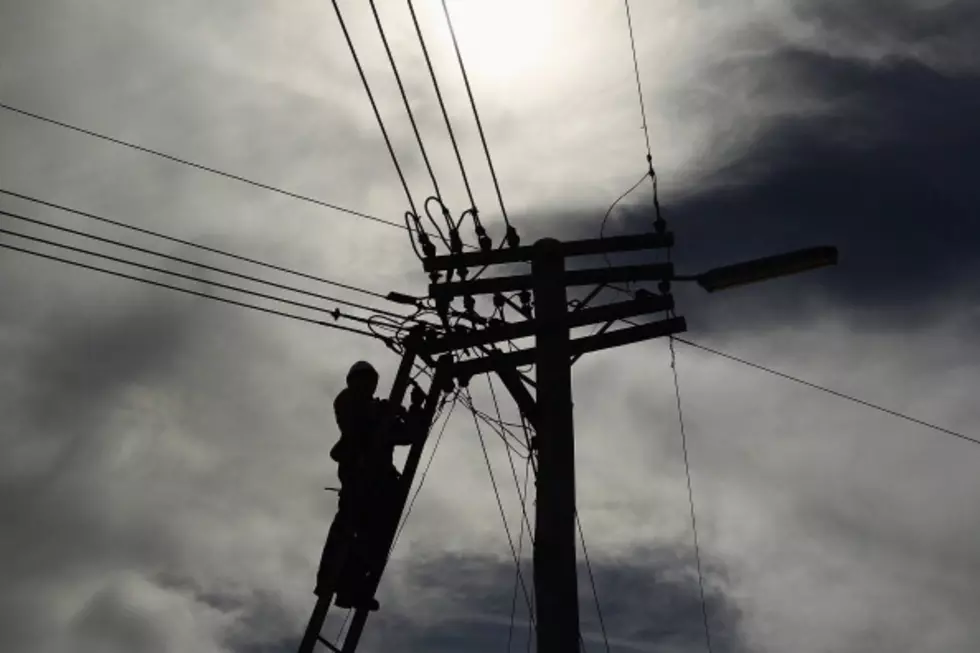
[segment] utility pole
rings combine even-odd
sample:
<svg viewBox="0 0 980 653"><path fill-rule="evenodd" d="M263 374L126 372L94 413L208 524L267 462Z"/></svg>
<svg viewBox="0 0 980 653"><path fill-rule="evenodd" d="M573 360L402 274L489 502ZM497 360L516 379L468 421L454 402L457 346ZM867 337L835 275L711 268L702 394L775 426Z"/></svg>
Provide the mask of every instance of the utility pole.
<svg viewBox="0 0 980 653"><path fill-rule="evenodd" d="M534 580L537 602L538 651L578 651L579 621L575 529L575 468L569 330L566 324L566 289L564 283L565 264L558 240L546 239L535 244L532 262L533 293L536 309L536 351L538 423L537 428L537 504L535 514Z"/></svg>
<svg viewBox="0 0 980 653"><path fill-rule="evenodd" d="M609 332L605 330L616 320L674 309L670 281L695 281L709 292L834 264L838 260L835 247L814 248L712 270L693 276L677 276L671 263L614 266L566 271L565 258L672 247L674 237L659 224L657 233L565 242L545 238L531 246L429 257L422 262L428 273L520 262L531 263L532 274L468 280L430 284L429 295L444 312L453 298L464 297L472 315L473 295L492 294L499 300L504 292L533 290L534 315L518 323L491 323L480 330L447 332L443 337L426 340L428 353L464 350L533 335L536 346L505 354L493 349L490 355L457 362L453 367L459 383L465 386L473 375L497 371L519 407L535 426L538 468L534 560L538 653L576 653L580 646L575 527L576 508L573 405L571 387L571 366L584 353L686 332L685 318L674 317ZM589 308L586 304L611 282L660 281L661 295L638 291L633 299ZM574 311L568 311L566 288L593 284L597 287ZM536 365L536 400L530 394L515 369L530 362ZM595 335L571 340L570 329L605 322L604 328Z"/></svg>
<svg viewBox="0 0 980 653"><path fill-rule="evenodd" d="M674 300L668 295L646 295L633 300L568 312L567 287L621 281L670 279L674 271L671 264L651 264L566 271L566 257L667 247L674 241L671 234L645 235L563 243L553 239L542 239L532 246L429 258L424 264L429 272L515 262L530 262L532 274L430 284L430 297L444 307L452 297L532 290L534 307L533 317L518 323L492 325L479 331L451 333L428 342L429 353L458 350L533 335L535 348L462 361L453 366L460 383L465 385L471 376L496 370L521 410L534 423L537 463L534 575L538 652L543 653L577 653L580 638L576 552L576 502L574 428L571 374L572 362L582 353L685 331L683 317L571 341L570 328L672 309ZM516 373L516 367L528 363L536 364L536 400Z"/></svg>

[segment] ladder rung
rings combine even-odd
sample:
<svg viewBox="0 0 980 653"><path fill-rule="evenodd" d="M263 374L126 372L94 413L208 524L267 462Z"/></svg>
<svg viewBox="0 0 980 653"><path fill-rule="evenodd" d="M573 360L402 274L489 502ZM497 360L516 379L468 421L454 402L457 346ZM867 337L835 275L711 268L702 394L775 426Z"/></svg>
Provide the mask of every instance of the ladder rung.
<svg viewBox="0 0 980 653"><path fill-rule="evenodd" d="M321 635L317 635L318 641L327 647L335 653L342 653L340 649L339 649L333 644L327 640Z"/></svg>

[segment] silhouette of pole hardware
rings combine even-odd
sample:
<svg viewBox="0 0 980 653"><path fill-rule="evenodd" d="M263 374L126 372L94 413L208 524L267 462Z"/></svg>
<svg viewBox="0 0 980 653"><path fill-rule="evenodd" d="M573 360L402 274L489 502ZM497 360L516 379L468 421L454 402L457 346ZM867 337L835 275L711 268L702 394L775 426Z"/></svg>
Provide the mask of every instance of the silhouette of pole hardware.
<svg viewBox="0 0 980 653"><path fill-rule="evenodd" d="M710 293L838 263L836 247L816 247L716 268L694 275L677 275L671 263L650 263L566 270L568 258L668 248L675 244L672 232L562 242L548 238L529 245L425 257L423 267L428 273L529 262L530 274L467 279L431 283L427 299L391 292L386 298L397 303L422 307L427 300L433 301L442 324L424 323L414 328L405 341L404 354L389 395L389 402L400 406L411 383L411 373L418 360L435 369L421 409L418 437L414 438L397 489L396 505L399 517L384 525L383 539L390 551L438 404L456 382L465 387L475 374L496 373L535 432L532 449L537 462L535 530L533 555L538 653L575 653L580 643L576 559L574 422L571 379L571 365L586 353L686 332L686 319L674 315L675 302L670 292L671 282L695 282ZM371 608L357 607L341 648L319 635L347 556L353 525L341 523L336 540L325 545L322 566L328 586L319 595L299 652L310 653L318 641L336 653L354 653ZM659 294L639 289L632 299L595 306L587 306L610 283L658 281ZM509 305L525 318L516 322L482 318L474 311L476 295L492 295L497 310ZM369 560L368 585L373 598L388 559ZM616 321L664 312L666 317L615 330L607 330ZM587 296L570 307L567 296L568 287L596 285ZM504 352L496 347L498 343L534 337L533 347ZM598 333L572 339L571 329L602 324ZM517 368L530 364L537 369L533 381ZM449 316L467 319L472 328L450 324ZM451 309L453 299L464 299L464 311ZM519 291L520 305L502 293Z"/></svg>
<svg viewBox="0 0 980 653"><path fill-rule="evenodd" d="M819 247L718 268L693 276L677 276L671 263L661 263L566 270L566 258L671 247L675 241L672 233L659 233L565 242L544 238L531 246L430 257L423 262L427 272L514 263L531 263L531 274L434 283L429 286L429 296L444 307L454 298L463 297L472 306L473 295L494 294L496 306L501 292L532 290L534 313L523 312L527 320L514 323L491 323L479 330L450 331L440 336L429 336L421 347L429 354L451 352L534 336L535 347L504 353L492 347L487 355L453 363L453 376L465 387L472 376L493 371L499 375L521 411L535 427L537 467L534 551L533 555L538 653L573 653L580 645L576 558L574 424L570 365L585 353L685 332L686 320L673 315L674 301L669 291L671 281L696 281L709 293L837 263L837 250L832 247ZM631 300L587 308L587 304L609 283L660 280L661 295L641 291ZM668 318L610 332L605 330L616 320L665 311ZM567 287L593 284L598 285L573 311L568 308ZM532 397L516 368L528 364L535 364L537 397ZM570 329L605 322L601 333L571 340Z"/></svg>

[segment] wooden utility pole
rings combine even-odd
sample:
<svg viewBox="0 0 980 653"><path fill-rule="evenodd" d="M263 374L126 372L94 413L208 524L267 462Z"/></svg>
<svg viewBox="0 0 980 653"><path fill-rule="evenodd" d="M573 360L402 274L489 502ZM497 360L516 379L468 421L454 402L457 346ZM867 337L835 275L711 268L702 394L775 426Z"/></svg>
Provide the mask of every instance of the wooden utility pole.
<svg viewBox="0 0 980 653"><path fill-rule="evenodd" d="M646 295L636 299L570 312L567 303L567 287L637 280L668 280L673 274L672 264L649 264L566 271L566 257L666 247L672 245L672 234L648 234L639 236L567 242L546 238L529 247L436 257L424 262L428 272L516 262L530 262L532 274L431 284L429 295L444 306L453 297L531 289L534 303L533 317L522 322L492 325L478 331L451 333L428 342L429 353L489 345L504 340L532 336L536 339L534 348L462 361L454 365L455 374L464 385L472 375L497 371L521 410L535 426L537 466L534 574L538 652L543 653L576 653L579 649L579 614L576 555L576 504L574 427L571 376L572 361L583 353L685 331L684 318L676 318L571 341L570 328L673 309L671 295ZM516 367L528 363L536 364L536 400L516 374Z"/></svg>
<svg viewBox="0 0 980 653"><path fill-rule="evenodd" d="M538 651L578 651L579 622L575 528L576 501L571 366L569 351L569 330L566 323L566 290L564 282L565 262L558 241L549 239L535 243L532 261L533 294L536 310L536 369L538 422L537 427L537 462L534 564L534 581L537 606Z"/></svg>

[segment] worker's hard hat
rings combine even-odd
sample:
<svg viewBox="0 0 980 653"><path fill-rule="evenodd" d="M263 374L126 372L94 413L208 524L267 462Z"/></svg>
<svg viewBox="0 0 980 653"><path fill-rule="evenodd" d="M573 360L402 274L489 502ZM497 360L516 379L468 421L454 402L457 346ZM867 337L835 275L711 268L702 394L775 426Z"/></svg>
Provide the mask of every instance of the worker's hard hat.
<svg viewBox="0 0 980 653"><path fill-rule="evenodd" d="M368 361L358 361L352 365L348 372L347 377L348 383L353 378L359 376L369 376L377 378L378 374L374 367Z"/></svg>

